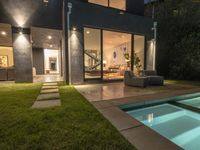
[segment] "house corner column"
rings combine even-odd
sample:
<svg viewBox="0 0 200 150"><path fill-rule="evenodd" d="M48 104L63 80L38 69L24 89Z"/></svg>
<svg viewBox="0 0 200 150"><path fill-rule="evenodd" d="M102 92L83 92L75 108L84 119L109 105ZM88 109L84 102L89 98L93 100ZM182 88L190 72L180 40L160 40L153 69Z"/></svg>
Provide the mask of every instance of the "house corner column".
<svg viewBox="0 0 200 150"><path fill-rule="evenodd" d="M18 83L31 83L33 82L32 65L32 46L30 36L30 29L28 28L24 28L12 27L13 45L14 58L15 68L15 82Z"/></svg>

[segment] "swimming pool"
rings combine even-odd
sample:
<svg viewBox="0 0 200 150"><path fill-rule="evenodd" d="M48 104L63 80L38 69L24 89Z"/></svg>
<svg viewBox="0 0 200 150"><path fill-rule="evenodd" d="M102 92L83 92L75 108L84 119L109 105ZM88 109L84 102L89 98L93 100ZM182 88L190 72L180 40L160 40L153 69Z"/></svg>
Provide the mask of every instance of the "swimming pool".
<svg viewBox="0 0 200 150"><path fill-rule="evenodd" d="M184 149L189 150L195 150L200 149L200 114L195 113L179 107L169 104L161 104L159 105L137 109L126 111L129 115L136 119L160 134L176 144Z"/></svg>
<svg viewBox="0 0 200 150"><path fill-rule="evenodd" d="M200 108L200 97L194 97L196 98L192 98L180 101L178 102L180 103L191 106L196 108Z"/></svg>

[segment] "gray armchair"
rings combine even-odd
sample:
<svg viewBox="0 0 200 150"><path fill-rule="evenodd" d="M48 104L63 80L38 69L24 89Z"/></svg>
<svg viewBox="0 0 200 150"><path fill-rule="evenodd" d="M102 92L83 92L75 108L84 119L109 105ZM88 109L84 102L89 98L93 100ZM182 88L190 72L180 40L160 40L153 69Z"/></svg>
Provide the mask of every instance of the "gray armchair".
<svg viewBox="0 0 200 150"><path fill-rule="evenodd" d="M146 87L148 84L148 78L146 77L135 77L132 71L125 71L124 76L124 84L130 86L142 87Z"/></svg>
<svg viewBox="0 0 200 150"><path fill-rule="evenodd" d="M164 77L163 76L159 76L157 75L157 71L155 70L143 70L142 72L142 76L149 78L148 79L148 85L157 85L161 86L164 85Z"/></svg>
<svg viewBox="0 0 200 150"><path fill-rule="evenodd" d="M5 68L0 68L0 81L6 81L7 79L7 69Z"/></svg>

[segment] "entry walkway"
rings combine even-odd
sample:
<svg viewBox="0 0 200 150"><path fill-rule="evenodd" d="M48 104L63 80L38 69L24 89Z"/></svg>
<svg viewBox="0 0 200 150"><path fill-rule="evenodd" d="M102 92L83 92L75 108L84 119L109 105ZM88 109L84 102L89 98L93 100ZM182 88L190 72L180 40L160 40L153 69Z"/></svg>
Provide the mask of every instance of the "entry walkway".
<svg viewBox="0 0 200 150"><path fill-rule="evenodd" d="M61 104L59 92L57 84L58 83L52 82L48 83L44 83L40 92L40 94L37 98L32 107L32 108L36 108L39 109L52 107L61 106Z"/></svg>
<svg viewBox="0 0 200 150"><path fill-rule="evenodd" d="M37 75L33 77L33 81L37 83L38 82L54 82L63 81L62 77L58 74L50 74L46 75Z"/></svg>

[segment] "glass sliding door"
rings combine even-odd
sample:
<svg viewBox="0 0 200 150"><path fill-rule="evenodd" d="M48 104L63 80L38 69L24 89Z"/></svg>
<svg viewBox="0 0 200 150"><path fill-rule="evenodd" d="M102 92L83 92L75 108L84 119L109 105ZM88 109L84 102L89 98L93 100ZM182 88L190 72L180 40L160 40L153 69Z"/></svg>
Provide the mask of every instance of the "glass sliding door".
<svg viewBox="0 0 200 150"><path fill-rule="evenodd" d="M145 36L139 35L134 35L134 74L139 75L141 70L143 70L145 65L144 63L145 47Z"/></svg>
<svg viewBox="0 0 200 150"><path fill-rule="evenodd" d="M101 31L100 29L84 28L84 65L85 75L85 79L94 79L101 78Z"/></svg>
<svg viewBox="0 0 200 150"><path fill-rule="evenodd" d="M131 37L132 35L130 34L117 32L107 31L104 30L103 33L103 80L110 80L123 79L125 70L126 70L130 69L131 65Z"/></svg>

